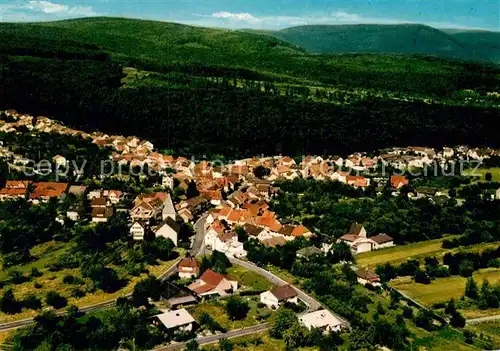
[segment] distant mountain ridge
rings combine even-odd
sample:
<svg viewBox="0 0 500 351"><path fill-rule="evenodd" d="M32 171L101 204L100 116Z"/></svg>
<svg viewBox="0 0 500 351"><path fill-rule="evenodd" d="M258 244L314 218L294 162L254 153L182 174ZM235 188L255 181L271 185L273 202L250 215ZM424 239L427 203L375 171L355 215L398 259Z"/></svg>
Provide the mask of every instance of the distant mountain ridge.
<svg viewBox="0 0 500 351"><path fill-rule="evenodd" d="M464 30L440 30L429 26L417 24L381 25L371 24L358 24L356 25L315 25L292 27L278 31L268 32L267 34L303 48L309 52L326 54L335 53L374 53L425 54L471 60L487 61L500 63L500 33L496 32Z"/></svg>

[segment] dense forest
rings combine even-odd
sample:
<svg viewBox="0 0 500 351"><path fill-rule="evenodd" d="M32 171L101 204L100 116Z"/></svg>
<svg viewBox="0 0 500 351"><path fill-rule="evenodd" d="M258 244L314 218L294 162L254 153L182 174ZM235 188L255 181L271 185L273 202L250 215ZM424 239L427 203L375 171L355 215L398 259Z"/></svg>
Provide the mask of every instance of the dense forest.
<svg viewBox="0 0 500 351"><path fill-rule="evenodd" d="M85 129L139 136L153 141L156 147L172 149L185 154L237 157L259 154L345 153L397 145L420 145L439 146L464 143L497 146L500 142L496 128L498 109L490 92L499 91L499 70L498 66L447 60L434 57L381 55L309 55L297 49L277 53L273 48L287 46L276 39L249 33L233 32L227 37L219 31L145 21L93 19L52 23L44 25L0 25L3 41L0 45L0 109L16 109L21 112L54 117L69 125ZM192 41L219 50L218 54L207 59L189 45ZM150 43L139 43L132 29L147 36L152 28L162 33ZM471 103L457 92L470 91L483 98L481 105ZM119 30L120 38L113 40L113 29ZM221 46L229 40L234 44L225 49ZM362 98L345 98L358 94L363 89ZM137 68L133 74L126 73L130 66ZM171 51L180 54L176 61ZM103 35L97 35L96 28L102 30Z"/></svg>

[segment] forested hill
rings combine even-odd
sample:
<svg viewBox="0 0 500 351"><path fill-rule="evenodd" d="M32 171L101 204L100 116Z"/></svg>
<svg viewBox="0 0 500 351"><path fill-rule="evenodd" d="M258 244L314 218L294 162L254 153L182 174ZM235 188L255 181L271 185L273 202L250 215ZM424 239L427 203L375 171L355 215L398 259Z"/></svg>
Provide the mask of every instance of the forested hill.
<svg viewBox="0 0 500 351"><path fill-rule="evenodd" d="M273 36L304 48L310 52L323 53L392 53L423 54L474 60L480 60L496 62L500 62L500 33L483 31L459 31L447 32L423 25L415 24L383 25L371 25L362 24L358 25L315 25L295 27L268 33Z"/></svg>
<svg viewBox="0 0 500 351"><path fill-rule="evenodd" d="M500 70L499 66L422 56L400 55L325 55L309 54L301 49L269 36L228 30L201 28L169 23L113 18L93 18L49 23L17 24L0 24L0 109L16 109L23 112L54 117L76 127L125 134L132 134L152 140L157 147L173 149L184 154L237 156L243 157L260 153L270 154L339 153L396 145L422 144L437 146L462 143L498 146L500 142L497 126L500 102Z"/></svg>

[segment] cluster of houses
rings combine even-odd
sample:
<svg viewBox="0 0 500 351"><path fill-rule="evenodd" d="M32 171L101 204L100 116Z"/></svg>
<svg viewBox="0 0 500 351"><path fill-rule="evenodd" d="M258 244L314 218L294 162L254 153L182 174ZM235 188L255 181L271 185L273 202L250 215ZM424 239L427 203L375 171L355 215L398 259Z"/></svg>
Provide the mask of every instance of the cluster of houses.
<svg viewBox="0 0 500 351"><path fill-rule="evenodd" d="M188 278L195 279L187 288L191 294L187 296L173 298L168 300L171 309L164 311L153 318L154 325L162 327L171 334L178 332L194 331L198 326L196 319L184 308L191 304L195 304L199 301L204 299L218 297L225 297L237 292L240 287L237 280L229 276L217 273L210 269L199 275L200 271L199 263L196 258L188 256L178 261L177 270L180 278ZM343 320L327 310L323 309L302 314L298 320L308 329L319 328L326 332L333 331L339 331L349 328L348 324ZM260 294L259 301L268 308L274 310L285 304L299 304L301 301L298 293L293 286L285 285L276 286Z"/></svg>
<svg viewBox="0 0 500 351"><path fill-rule="evenodd" d="M248 182L241 188L231 194L218 206L210 211L207 220L208 225L205 237L205 247L222 252L229 256L238 257L243 257L247 254L243 247L243 243L238 240L237 229L244 230L250 239L258 240L264 245L270 247L282 246L298 237L310 238L314 235L309 229L302 225L293 225L281 223L276 214L269 209L268 201L274 190L270 183L257 180Z"/></svg>

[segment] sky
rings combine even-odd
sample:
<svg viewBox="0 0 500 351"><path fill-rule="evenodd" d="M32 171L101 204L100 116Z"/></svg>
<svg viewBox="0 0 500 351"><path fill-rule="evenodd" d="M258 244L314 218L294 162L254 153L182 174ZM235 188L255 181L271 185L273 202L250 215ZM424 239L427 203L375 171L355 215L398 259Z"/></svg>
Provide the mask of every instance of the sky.
<svg viewBox="0 0 500 351"><path fill-rule="evenodd" d="M390 24L405 23L421 23L440 28L462 28L500 31L500 0L0 0L0 22L50 21L71 18L98 16L116 16L176 22L201 26L231 28L278 29L300 25L319 24L347 24L370 23Z"/></svg>

